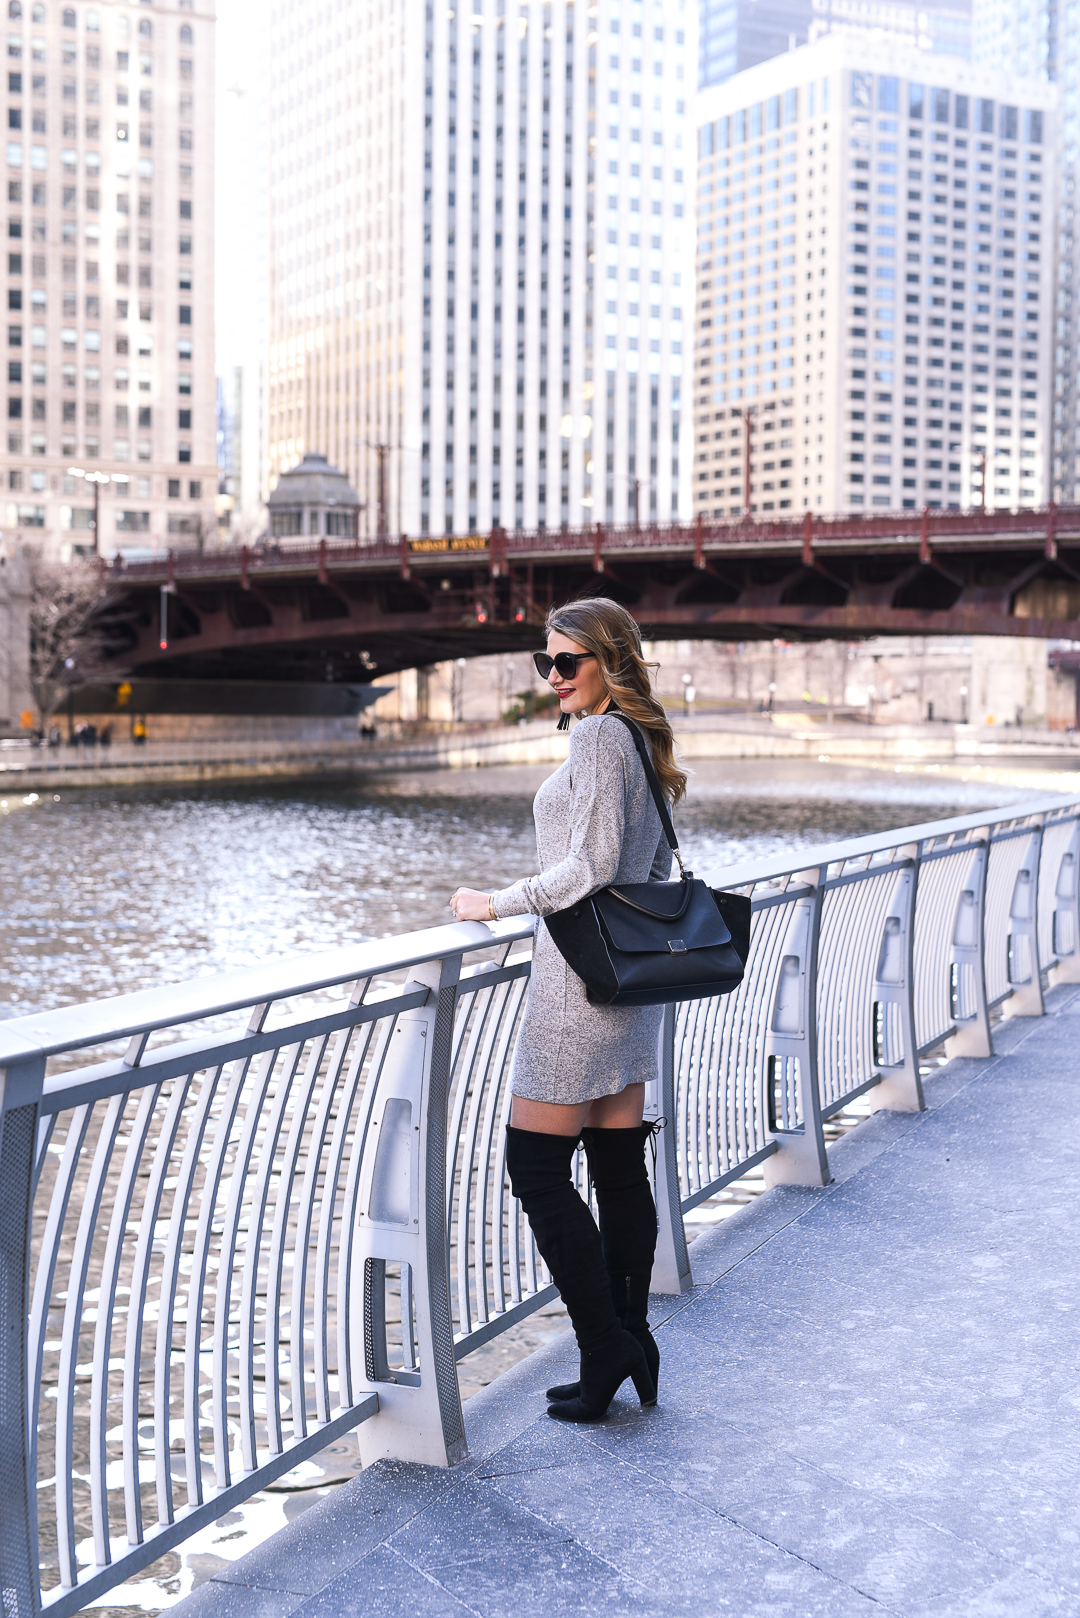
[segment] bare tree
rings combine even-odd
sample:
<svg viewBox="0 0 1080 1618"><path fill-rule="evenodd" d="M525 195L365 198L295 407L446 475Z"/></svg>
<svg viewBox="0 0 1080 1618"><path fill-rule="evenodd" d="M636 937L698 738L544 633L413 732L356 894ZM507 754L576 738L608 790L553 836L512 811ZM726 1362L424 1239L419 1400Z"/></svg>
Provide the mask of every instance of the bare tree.
<svg viewBox="0 0 1080 1618"><path fill-rule="evenodd" d="M250 548L269 535L268 512L262 506L242 510L237 507L232 510L230 524L226 532L225 544L236 549L244 545Z"/></svg>
<svg viewBox="0 0 1080 1618"><path fill-rule="evenodd" d="M97 672L106 640L96 614L105 599L106 589L99 567L89 562L74 562L64 565L37 557L31 567L30 628L30 684L42 731L47 728L50 717L57 711L68 688L85 682Z"/></svg>

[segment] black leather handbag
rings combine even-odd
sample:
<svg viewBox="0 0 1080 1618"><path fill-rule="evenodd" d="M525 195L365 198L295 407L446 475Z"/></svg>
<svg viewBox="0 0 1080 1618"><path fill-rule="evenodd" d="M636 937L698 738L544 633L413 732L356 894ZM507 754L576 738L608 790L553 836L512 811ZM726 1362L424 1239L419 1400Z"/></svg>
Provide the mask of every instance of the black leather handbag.
<svg viewBox="0 0 1080 1618"><path fill-rule="evenodd" d="M552 938L571 969L585 982L589 1002L602 1005L647 1006L717 996L734 990L742 980L749 949L752 902L748 897L711 888L684 869L671 817L657 779L646 741L637 725L624 714L609 710L632 734L665 835L680 868L680 880L612 885L543 918Z"/></svg>

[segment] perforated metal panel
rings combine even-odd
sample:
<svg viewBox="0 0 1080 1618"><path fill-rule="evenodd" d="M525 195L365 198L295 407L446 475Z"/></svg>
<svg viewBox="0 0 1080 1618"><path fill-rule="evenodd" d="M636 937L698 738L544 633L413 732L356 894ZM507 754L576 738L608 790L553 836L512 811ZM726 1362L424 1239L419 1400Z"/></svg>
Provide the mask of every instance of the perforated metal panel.
<svg viewBox="0 0 1080 1618"><path fill-rule="evenodd" d="M37 1115L36 1107L27 1104L4 1114L0 1142L0 1345L0 1505L0 1598L4 1618L29 1618L37 1611L36 1530L28 1504L36 1495L28 1475L26 1330L27 1306L27 1262L30 1231L30 1197Z"/></svg>

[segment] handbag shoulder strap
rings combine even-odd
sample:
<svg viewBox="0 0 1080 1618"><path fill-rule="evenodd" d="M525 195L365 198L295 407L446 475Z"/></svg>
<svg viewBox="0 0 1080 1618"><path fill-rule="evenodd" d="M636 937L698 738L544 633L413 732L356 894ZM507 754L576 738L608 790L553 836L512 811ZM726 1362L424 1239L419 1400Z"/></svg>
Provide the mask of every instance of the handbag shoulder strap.
<svg viewBox="0 0 1080 1618"><path fill-rule="evenodd" d="M613 706L605 711L605 715L609 715L622 721L630 732L643 766L647 782L667 841L679 865L681 876L685 880L687 876L681 855L669 808L656 775L647 742L638 725L625 714Z"/></svg>

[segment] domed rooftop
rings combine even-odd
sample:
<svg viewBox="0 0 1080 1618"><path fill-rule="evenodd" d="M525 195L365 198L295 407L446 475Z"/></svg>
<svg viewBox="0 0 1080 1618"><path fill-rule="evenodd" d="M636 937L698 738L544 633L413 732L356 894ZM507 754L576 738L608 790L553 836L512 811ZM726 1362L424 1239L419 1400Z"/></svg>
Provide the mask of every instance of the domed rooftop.
<svg viewBox="0 0 1080 1618"><path fill-rule="evenodd" d="M299 464L280 475L279 480L268 501L270 508L311 506L359 508L361 501L345 474L329 464L326 456L312 452L306 454Z"/></svg>

